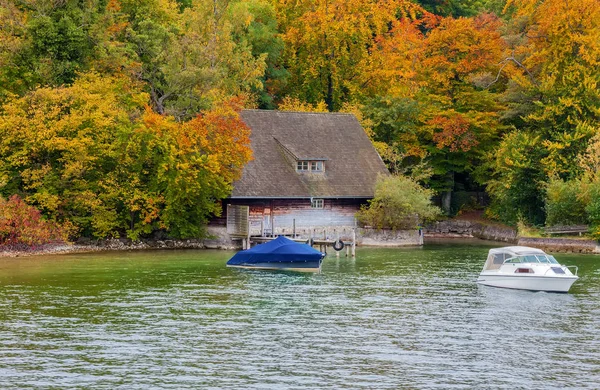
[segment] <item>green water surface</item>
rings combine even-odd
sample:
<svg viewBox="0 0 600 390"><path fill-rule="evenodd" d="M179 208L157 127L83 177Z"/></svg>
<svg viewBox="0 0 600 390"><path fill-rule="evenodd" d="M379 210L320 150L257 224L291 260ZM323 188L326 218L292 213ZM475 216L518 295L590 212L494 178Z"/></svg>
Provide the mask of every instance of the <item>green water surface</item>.
<svg viewBox="0 0 600 390"><path fill-rule="evenodd" d="M233 251L173 251L127 252L0 259L0 389L166 389L273 389L524 388L531 389L600 388L600 256L555 254L560 263L579 266L580 279L568 294L538 293L480 286L475 283L491 244L475 242L431 243L422 248L390 249L358 249L356 259L327 255L320 274L251 271L225 268L225 263Z"/></svg>

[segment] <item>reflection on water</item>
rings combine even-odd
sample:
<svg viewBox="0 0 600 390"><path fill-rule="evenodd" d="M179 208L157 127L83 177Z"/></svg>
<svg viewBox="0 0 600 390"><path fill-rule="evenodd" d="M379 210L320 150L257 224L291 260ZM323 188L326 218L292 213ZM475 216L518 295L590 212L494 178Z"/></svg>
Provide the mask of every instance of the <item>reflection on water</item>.
<svg viewBox="0 0 600 390"><path fill-rule="evenodd" d="M0 388L40 388L149 389L154 388L317 389L478 388L597 388L600 381L600 256L557 255L559 262L579 266L581 277L569 294L536 293L479 286L474 283L482 267L489 245L437 245L408 249L359 249L356 260L327 256L321 274L301 274L227 269L224 265L232 253L215 251L187 251L95 254L0 260Z"/></svg>

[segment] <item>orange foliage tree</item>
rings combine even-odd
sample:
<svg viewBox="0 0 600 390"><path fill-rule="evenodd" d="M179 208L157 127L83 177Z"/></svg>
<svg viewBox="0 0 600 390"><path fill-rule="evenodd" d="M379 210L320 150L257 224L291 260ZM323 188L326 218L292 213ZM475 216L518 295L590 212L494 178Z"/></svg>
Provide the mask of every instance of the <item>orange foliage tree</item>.
<svg viewBox="0 0 600 390"><path fill-rule="evenodd" d="M159 115L150 110L146 111L139 126L135 130L126 147L127 151L123 158L122 172L126 191L137 195L129 198L129 209L141 216L129 219L132 233L139 232L146 233L157 228L167 229L174 237L197 237L202 235L204 226L212 215L219 215L221 211L220 201L231 193L233 181L239 178L243 167L251 158L249 130L237 113L240 107L235 101L217 109L200 114L188 122L178 123L173 118Z"/></svg>
<svg viewBox="0 0 600 390"><path fill-rule="evenodd" d="M424 162L432 168L431 186L444 194L445 211L450 211L451 196L455 185L455 173L477 176L476 168L482 165L486 153L498 139L503 129L500 118L504 105L499 103L500 89L498 84L489 88L498 72L505 45L499 31L502 23L496 16L484 14L474 18L440 18L424 13L421 18L414 20L404 19L396 23L391 31L379 38L377 48L373 53L375 67L371 73L381 75L387 86L380 87L385 95L370 99L365 110L374 123L374 130L379 139L395 147L405 160L411 163Z"/></svg>
<svg viewBox="0 0 600 390"><path fill-rule="evenodd" d="M445 18L425 36L420 65L422 70L419 75L422 85L418 97L421 107L419 120L422 124L420 140L428 155L428 159L434 169L433 187L442 193L443 207L446 212L451 211L451 198L455 185L455 173L477 176L477 168L485 158L487 152L498 139L503 127L500 122L500 115L504 107L498 100L499 91L488 89L488 81L497 70L504 48L504 43L499 32L501 21L493 15L484 14L474 18Z"/></svg>
<svg viewBox="0 0 600 390"><path fill-rule="evenodd" d="M28 205L17 195L13 195L7 201L0 196L0 248L5 247L11 249L23 249L45 244L66 242L68 238L68 230L54 222L45 220L37 209Z"/></svg>

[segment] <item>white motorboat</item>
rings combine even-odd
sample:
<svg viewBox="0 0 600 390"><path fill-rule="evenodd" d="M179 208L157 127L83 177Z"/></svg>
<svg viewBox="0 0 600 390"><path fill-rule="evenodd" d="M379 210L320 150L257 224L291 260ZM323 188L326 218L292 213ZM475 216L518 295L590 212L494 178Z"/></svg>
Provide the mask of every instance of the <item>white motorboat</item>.
<svg viewBox="0 0 600 390"><path fill-rule="evenodd" d="M568 292L573 283L578 279L576 266L568 266L562 265L552 256L539 249L521 246L510 246L508 247L491 249L483 269L477 281L479 284L497 287L537 291L560 292ZM575 273L571 272L570 268L574 268Z"/></svg>

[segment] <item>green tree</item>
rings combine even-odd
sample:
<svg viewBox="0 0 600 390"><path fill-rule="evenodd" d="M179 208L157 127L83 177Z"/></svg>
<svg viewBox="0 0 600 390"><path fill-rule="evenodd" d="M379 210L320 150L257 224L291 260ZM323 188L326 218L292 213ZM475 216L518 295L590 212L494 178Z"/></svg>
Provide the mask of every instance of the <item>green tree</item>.
<svg viewBox="0 0 600 390"><path fill-rule="evenodd" d="M587 223L586 212L586 206L582 198L582 183L578 180L565 181L557 178L551 178L546 186L545 196L546 226L561 225L578 225Z"/></svg>
<svg viewBox="0 0 600 390"><path fill-rule="evenodd" d="M540 147L541 137L533 135L523 131L514 131L505 136L495 151L490 152L490 159L494 169L494 175L489 179L487 188L493 199L493 203L487 211L490 216L510 224L515 224L521 219L536 225L543 225L545 218L543 198L539 195L544 191L546 178L540 165L542 157L542 151Z"/></svg>
<svg viewBox="0 0 600 390"><path fill-rule="evenodd" d="M267 14L258 1L248 4L224 0L199 0L179 13L175 3L161 0L164 4L156 16L124 7L124 11L136 15L128 28L131 42L135 45L135 51L141 63L139 77L148 85L154 109L159 113L172 115L181 120L190 119L200 111L211 108L212 104L226 101L234 96L245 95L250 103L254 99L252 95L262 93L268 54L253 51L252 43L260 44L258 33L252 36L259 23L252 12ZM274 42L276 38L263 36L263 40ZM255 28L250 32L250 26ZM271 55L276 56L275 50Z"/></svg>

